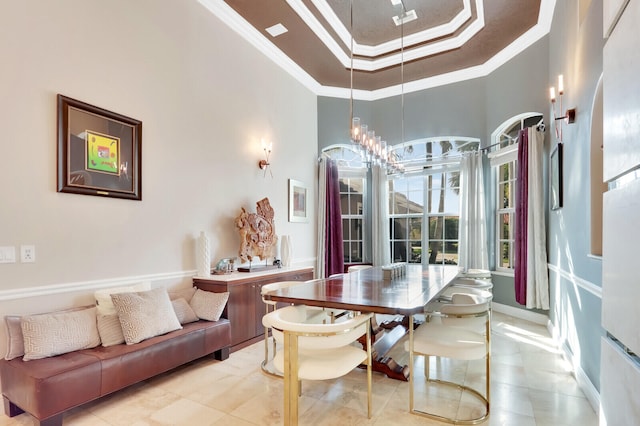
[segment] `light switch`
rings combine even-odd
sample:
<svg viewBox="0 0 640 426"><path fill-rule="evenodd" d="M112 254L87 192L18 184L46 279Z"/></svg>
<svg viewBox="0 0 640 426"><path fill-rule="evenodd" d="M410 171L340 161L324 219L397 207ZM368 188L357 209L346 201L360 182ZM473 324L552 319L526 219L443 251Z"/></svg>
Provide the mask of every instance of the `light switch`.
<svg viewBox="0 0 640 426"><path fill-rule="evenodd" d="M16 250L15 246L3 246L1 247L0 248L0 263L15 263L16 259Z"/></svg>

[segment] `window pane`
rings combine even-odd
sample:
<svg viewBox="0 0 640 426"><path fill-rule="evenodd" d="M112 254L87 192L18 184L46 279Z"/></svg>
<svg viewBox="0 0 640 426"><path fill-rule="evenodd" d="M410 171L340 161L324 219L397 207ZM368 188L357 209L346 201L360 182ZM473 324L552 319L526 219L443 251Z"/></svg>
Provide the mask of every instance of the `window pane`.
<svg viewBox="0 0 640 426"><path fill-rule="evenodd" d="M396 218L392 221L394 222L392 232L392 238L396 240L401 239L406 239L408 235L407 232L407 218Z"/></svg>
<svg viewBox="0 0 640 426"><path fill-rule="evenodd" d="M458 234L459 218L455 216L448 216L445 218L444 229L444 238L448 240L458 240Z"/></svg>
<svg viewBox="0 0 640 426"><path fill-rule="evenodd" d="M362 243L363 242L360 241L356 242L352 242L350 245L351 249L350 256L351 262L362 262Z"/></svg>
<svg viewBox="0 0 640 426"><path fill-rule="evenodd" d="M408 193L407 210L408 214L423 214L423 191L410 191Z"/></svg>
<svg viewBox="0 0 640 426"><path fill-rule="evenodd" d="M349 214L350 210L349 209L349 195L344 193L340 195L341 205L341 211L342 215Z"/></svg>
<svg viewBox="0 0 640 426"><path fill-rule="evenodd" d="M499 238L503 240L507 240L511 239L511 234L510 215L509 213L505 213L500 215L500 231Z"/></svg>
<svg viewBox="0 0 640 426"><path fill-rule="evenodd" d="M498 179L499 182L504 182L509 180L509 163L507 163L499 166Z"/></svg>
<svg viewBox="0 0 640 426"><path fill-rule="evenodd" d="M458 263L458 241L448 241L444 243L444 251L442 256L444 264L448 264L457 265Z"/></svg>
<svg viewBox="0 0 640 426"><path fill-rule="evenodd" d="M429 207L429 213L434 214L432 213L437 213L444 212L444 198L445 192L439 189L435 189L431 191L431 204Z"/></svg>
<svg viewBox="0 0 640 426"><path fill-rule="evenodd" d="M513 206L513 202L511 196L511 189L510 191L511 186L509 182L505 182L502 186L502 193L501 191L503 198L503 208L509 208Z"/></svg>
<svg viewBox="0 0 640 426"><path fill-rule="evenodd" d="M409 233L408 238L412 240L421 240L422 236L422 217L418 218L409 218Z"/></svg>
<svg viewBox="0 0 640 426"><path fill-rule="evenodd" d="M350 240L351 238L349 232L349 219L342 218L342 222L343 236L343 240Z"/></svg>
<svg viewBox="0 0 640 426"><path fill-rule="evenodd" d="M349 213L352 214L362 215L363 213L363 195L361 194L351 194L350 197L350 208Z"/></svg>
<svg viewBox="0 0 640 426"><path fill-rule="evenodd" d="M443 234L442 223L442 217L429 217L429 240L441 239Z"/></svg>
<svg viewBox="0 0 640 426"><path fill-rule="evenodd" d="M408 207L407 198L405 194L398 193L396 192L393 197L394 201L393 215L394 214L407 214L408 210Z"/></svg>
<svg viewBox="0 0 640 426"><path fill-rule="evenodd" d="M364 191L364 179L358 178L350 178L349 181L350 191L353 193L357 193L362 194Z"/></svg>
<svg viewBox="0 0 640 426"><path fill-rule="evenodd" d="M433 240L429 242L429 264L435 264L442 263L442 245L443 247L442 241L438 240Z"/></svg>
<svg viewBox="0 0 640 426"><path fill-rule="evenodd" d="M350 221L349 219L350 225L350 239L353 240L362 240L362 220L360 219L351 219Z"/></svg>
<svg viewBox="0 0 640 426"><path fill-rule="evenodd" d="M395 262L406 262L406 242L402 241L394 241L393 244L393 251L392 255L394 263Z"/></svg>
<svg viewBox="0 0 640 426"><path fill-rule="evenodd" d="M500 266L504 268L508 268L511 267L510 264L511 251L510 250L510 243L508 242L501 242L501 257Z"/></svg>
<svg viewBox="0 0 640 426"><path fill-rule="evenodd" d="M411 251L410 252L410 258L409 263L421 263L422 257L422 246L421 241L412 241L410 244Z"/></svg>
<svg viewBox="0 0 640 426"><path fill-rule="evenodd" d="M351 262L350 256L349 255L350 251L349 246L350 248L350 243L348 242L343 242L343 253L344 261L347 262Z"/></svg>

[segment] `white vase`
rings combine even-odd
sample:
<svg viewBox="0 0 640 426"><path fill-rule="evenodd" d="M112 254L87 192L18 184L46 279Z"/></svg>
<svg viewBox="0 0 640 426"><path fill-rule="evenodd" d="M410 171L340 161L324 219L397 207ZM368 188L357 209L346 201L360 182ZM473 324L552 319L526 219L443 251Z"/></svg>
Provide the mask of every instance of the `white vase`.
<svg viewBox="0 0 640 426"><path fill-rule="evenodd" d="M210 252L209 238L204 231L201 231L200 235L197 240L196 247L196 253L197 275L200 277L208 277L211 275Z"/></svg>
<svg viewBox="0 0 640 426"><path fill-rule="evenodd" d="M281 249L281 258L282 266L287 267L291 265L292 252L292 248L290 236L284 235L281 238L280 251Z"/></svg>

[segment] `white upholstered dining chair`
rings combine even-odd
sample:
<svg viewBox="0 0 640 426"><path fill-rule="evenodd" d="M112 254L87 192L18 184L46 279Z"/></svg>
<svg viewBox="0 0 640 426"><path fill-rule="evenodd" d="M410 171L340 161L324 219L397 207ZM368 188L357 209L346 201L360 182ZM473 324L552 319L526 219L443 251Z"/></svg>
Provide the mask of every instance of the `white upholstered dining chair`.
<svg viewBox="0 0 640 426"><path fill-rule="evenodd" d="M455 424L476 424L482 422L489 416L490 408L490 344L491 326L490 322L491 312L489 299L466 293L453 293L451 303L443 304L438 312L428 313L426 317L427 321L419 326L416 330L410 330L409 340L405 344L405 349L410 353L410 412L437 420ZM425 411L415 408L414 393L416 380L415 376L414 359L415 355L424 356L424 373L427 384L444 385L453 386L475 397L485 406L480 414L472 418L459 419L456 415L437 414L432 411ZM485 389L484 393L460 383L430 377L429 359L431 356L449 358L467 361L485 358Z"/></svg>
<svg viewBox="0 0 640 426"><path fill-rule="evenodd" d="M491 291L493 288L493 284L491 280L480 279L466 278L462 278L458 277L452 281L451 286L456 287L473 288L482 290Z"/></svg>
<svg viewBox="0 0 640 426"><path fill-rule="evenodd" d="M277 302L265 298L265 295L270 292L300 284L300 281L282 281L278 282L265 284L261 287L261 292L262 300L265 305L265 315L277 309ZM269 336L271 327L263 321L264 331L264 359L261 365L263 371L271 375L281 376L282 375L268 366L271 360L269 353L269 342L271 339L273 348L272 353L275 357L276 349L276 341Z"/></svg>
<svg viewBox="0 0 640 426"><path fill-rule="evenodd" d="M343 317L333 323L306 323L306 311L304 306L287 306L265 315L262 322L271 327L274 338L283 345L274 358L274 366L285 374L285 424L297 424L297 399L301 393L301 380L327 380L343 376L362 364L367 365L367 414L371 417L371 402L372 360L370 326L371 314L358 313L350 317ZM358 343L358 339L364 335L366 342L365 347Z"/></svg>

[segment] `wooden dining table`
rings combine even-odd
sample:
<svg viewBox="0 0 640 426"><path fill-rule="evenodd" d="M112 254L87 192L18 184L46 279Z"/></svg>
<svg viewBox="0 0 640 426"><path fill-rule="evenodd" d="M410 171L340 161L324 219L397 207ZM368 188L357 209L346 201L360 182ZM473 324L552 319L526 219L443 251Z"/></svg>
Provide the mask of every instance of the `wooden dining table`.
<svg viewBox="0 0 640 426"><path fill-rule="evenodd" d="M403 271L393 278L389 278L390 272L381 266L344 274L302 282L298 285L280 289L265 295L266 299L289 304L314 306L340 310L367 312L391 315L400 315L406 318L405 326L397 325L379 341L374 343L374 351L377 355L373 361L373 370L382 372L391 377L396 373L397 377L406 380L408 368L397 365L384 354L402 337L409 331L413 330L413 315L423 313L425 305L438 297L460 272L456 265L427 265L406 264L402 267ZM285 401L285 425L297 425L298 411L298 386L288 366L289 352L297 353L297 339L284 339L296 345L293 351L285 344L285 369L284 373Z"/></svg>

